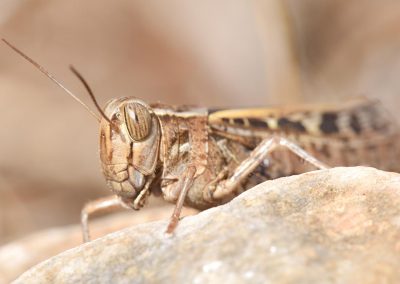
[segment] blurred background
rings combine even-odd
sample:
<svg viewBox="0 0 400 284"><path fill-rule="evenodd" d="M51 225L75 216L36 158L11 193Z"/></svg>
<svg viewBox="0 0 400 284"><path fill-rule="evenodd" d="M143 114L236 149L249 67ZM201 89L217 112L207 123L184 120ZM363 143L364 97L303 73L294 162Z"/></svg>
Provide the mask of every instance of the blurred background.
<svg viewBox="0 0 400 284"><path fill-rule="evenodd" d="M347 97L363 95L379 98L392 113L396 114L400 99L397 94L400 88L400 1L345 0L329 1L262 0L209 0L195 1L173 0L166 1L144 0L140 1L70 0L1 0L0 5L0 36L9 40L48 69L91 106L84 89L67 68L72 63L85 76L102 105L111 98L123 96L134 96L150 102L159 101L170 104L196 104L204 106L225 106L229 107L270 106L303 102L342 101ZM78 223L80 211L86 201L110 194L101 174L98 156L98 124L88 113L39 72L4 45L0 44L0 245L25 236L31 232L50 227Z"/></svg>

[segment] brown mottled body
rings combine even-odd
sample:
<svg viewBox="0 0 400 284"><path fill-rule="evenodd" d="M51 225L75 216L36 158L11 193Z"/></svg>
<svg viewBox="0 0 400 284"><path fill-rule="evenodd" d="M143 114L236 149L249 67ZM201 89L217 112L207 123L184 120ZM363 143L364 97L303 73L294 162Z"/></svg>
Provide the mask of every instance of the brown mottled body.
<svg viewBox="0 0 400 284"><path fill-rule="evenodd" d="M274 108L262 108L231 110L210 110L185 106L175 107L157 104L149 105L135 98L112 99L102 111L89 86L80 74L71 66L72 71L83 83L101 116L95 113L45 69L6 40L1 40L31 63L91 113L100 122L100 157L104 175L109 186L116 196L87 204L82 211L83 240L89 240L88 217L94 213L114 209L120 205L140 210L151 193L162 194L165 199L176 204L167 232L171 233L177 225L183 204L200 209L204 209L226 202L250 187L268 179L304 172L314 168L327 168L326 164L333 166L369 165L386 170L400 171L398 161L400 156L399 131L378 102L363 99L340 105L316 105Z"/></svg>
<svg viewBox="0 0 400 284"><path fill-rule="evenodd" d="M211 113L211 125L223 138L227 133L239 136L237 140L244 140L248 141L250 151L260 140L272 135L278 135L286 138L298 145L311 155L331 166L344 166L367 165L390 171L400 171L400 165L398 161L400 157L399 131L395 122L388 114L378 101L360 99L340 105L311 105L292 108L286 108L271 110L258 110L257 116L252 116L250 109L247 116L242 114L242 118L231 118L230 114L234 116L234 111L226 111L225 113L217 112L215 118ZM284 150L274 152L269 158L268 164L271 166L265 171L270 178L305 172L309 169L309 165L302 163L298 158ZM236 140L231 135L228 140Z"/></svg>
<svg viewBox="0 0 400 284"><path fill-rule="evenodd" d="M126 98L111 101L105 109L106 116L110 118L114 125L119 125L118 130L112 131L113 126L102 120L100 145L103 170L109 185L127 206L139 210L150 193L162 193L165 200L176 203L182 188L180 182L191 166L195 171L184 199L185 204L199 209L203 209L224 203L243 191L265 180L303 172L316 168L301 159L288 148L275 145L269 154L254 164L250 174L242 175L229 190L223 189L227 180L241 167L246 167L243 163L263 141L268 141L276 137L282 137L294 143L319 160L333 166L369 165L388 170L400 170L396 162L400 154L396 143L399 133L396 127L378 103L374 101L362 100L338 106L304 106L295 108L224 110L209 112L205 109L185 107L173 107L157 105L148 105L138 99ZM147 138L142 141L129 140L129 128L124 126L130 117L120 115L126 107L138 104L148 111L149 116L147 120L152 122ZM215 190L223 192L217 196L213 194Z"/></svg>
<svg viewBox="0 0 400 284"><path fill-rule="evenodd" d="M226 176L231 176L242 160L246 158L261 141L277 136L286 138L305 150L307 153L330 166L346 166L367 165L390 171L400 171L400 143L397 142L400 137L400 133L395 122L388 114L378 101L359 99L339 105L309 105L271 109L222 110L214 112L209 115L210 133L217 145L223 144L225 149L221 152L228 170ZM265 180L302 173L316 168L312 165L306 163L295 154L283 147L279 147L268 155L268 156L248 177L243 179L233 192L231 197ZM210 148L215 147L221 149L212 142Z"/></svg>

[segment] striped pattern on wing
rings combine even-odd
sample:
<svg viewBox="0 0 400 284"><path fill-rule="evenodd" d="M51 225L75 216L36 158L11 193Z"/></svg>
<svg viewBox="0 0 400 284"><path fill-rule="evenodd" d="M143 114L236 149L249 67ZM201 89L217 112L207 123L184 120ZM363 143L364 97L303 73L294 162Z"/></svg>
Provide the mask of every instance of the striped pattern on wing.
<svg viewBox="0 0 400 284"><path fill-rule="evenodd" d="M264 136L272 133L289 134L305 134L318 137L341 138L348 138L367 137L372 135L383 134L391 131L394 126L394 122L388 115L379 102L370 100L362 100L340 105L308 105L293 107L271 108L235 109L219 110L209 113L209 125L215 130L232 134L248 136Z"/></svg>
<svg viewBox="0 0 400 284"><path fill-rule="evenodd" d="M332 166L368 165L388 170L400 171L400 145L399 141L400 133L395 122L388 114L379 102L371 100L359 100L343 104L335 105L310 105L269 109L270 108L223 110L214 111L209 114L209 123L212 133L220 137L241 143L249 148L253 148L264 138L275 134L286 137L320 160Z"/></svg>

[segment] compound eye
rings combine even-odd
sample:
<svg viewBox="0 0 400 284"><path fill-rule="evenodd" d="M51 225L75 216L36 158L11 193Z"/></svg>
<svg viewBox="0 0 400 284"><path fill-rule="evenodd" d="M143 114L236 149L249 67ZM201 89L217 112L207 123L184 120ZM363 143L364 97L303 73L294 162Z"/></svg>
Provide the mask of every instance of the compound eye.
<svg viewBox="0 0 400 284"><path fill-rule="evenodd" d="M146 107L140 104L136 103L132 103L127 105L123 107L124 118L130 137L135 141L140 141L146 138L150 134L152 122L152 116Z"/></svg>

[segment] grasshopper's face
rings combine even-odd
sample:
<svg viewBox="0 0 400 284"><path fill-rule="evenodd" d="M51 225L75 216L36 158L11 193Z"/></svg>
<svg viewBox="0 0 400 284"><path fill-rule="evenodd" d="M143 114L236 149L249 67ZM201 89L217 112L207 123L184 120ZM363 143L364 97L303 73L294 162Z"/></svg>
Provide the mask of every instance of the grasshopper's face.
<svg viewBox="0 0 400 284"><path fill-rule="evenodd" d="M105 110L105 115L112 121L111 125L106 119L102 119L100 125L100 154L103 172L108 184L116 195L121 197L122 201L132 208L137 209L143 206L146 199L150 193L149 187L155 176L155 172L159 161L159 153L161 134L159 121L149 106L140 100L132 98L122 98L120 99L114 99L107 103Z"/></svg>

